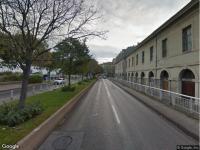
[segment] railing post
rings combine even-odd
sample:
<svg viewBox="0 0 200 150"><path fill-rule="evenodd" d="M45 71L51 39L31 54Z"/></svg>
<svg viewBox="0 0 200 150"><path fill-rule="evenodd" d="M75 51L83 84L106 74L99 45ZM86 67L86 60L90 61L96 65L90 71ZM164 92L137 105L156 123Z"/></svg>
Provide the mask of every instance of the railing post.
<svg viewBox="0 0 200 150"><path fill-rule="evenodd" d="M148 87L144 86L144 91L147 95L147 88Z"/></svg>
<svg viewBox="0 0 200 150"><path fill-rule="evenodd" d="M153 90L152 86L148 87L151 89L149 89L150 91L150 95L153 96Z"/></svg>
<svg viewBox="0 0 200 150"><path fill-rule="evenodd" d="M175 98L175 94L171 94L172 106L175 106L176 105Z"/></svg>
<svg viewBox="0 0 200 150"><path fill-rule="evenodd" d="M191 97L189 100L189 109L190 113L193 113L193 109L192 106L193 101Z"/></svg>
<svg viewBox="0 0 200 150"><path fill-rule="evenodd" d="M11 94L10 92L11 96L11 100L15 99L14 98L14 90L11 90Z"/></svg>
<svg viewBox="0 0 200 150"><path fill-rule="evenodd" d="M159 93L160 99L161 101L162 99L162 95L163 97L162 92L162 91L161 89Z"/></svg>

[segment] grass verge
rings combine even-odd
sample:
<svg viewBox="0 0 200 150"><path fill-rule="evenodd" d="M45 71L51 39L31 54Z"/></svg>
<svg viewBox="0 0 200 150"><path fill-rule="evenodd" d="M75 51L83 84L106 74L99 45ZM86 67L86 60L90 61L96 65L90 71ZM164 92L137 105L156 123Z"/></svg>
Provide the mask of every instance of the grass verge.
<svg viewBox="0 0 200 150"><path fill-rule="evenodd" d="M32 96L27 98L26 103L29 103L34 102L39 100L43 106L44 110L43 113L30 120L19 125L15 127L11 127L0 125L0 150L2 144L16 144L17 142L18 141L24 137L44 121L61 107L67 102L80 92L82 90L87 87L94 82L96 81L94 80L89 81L91 82L85 82L82 84L75 84L76 88L74 91L62 92L61 89L59 89L52 91L47 92ZM11 102L17 104L17 101Z"/></svg>

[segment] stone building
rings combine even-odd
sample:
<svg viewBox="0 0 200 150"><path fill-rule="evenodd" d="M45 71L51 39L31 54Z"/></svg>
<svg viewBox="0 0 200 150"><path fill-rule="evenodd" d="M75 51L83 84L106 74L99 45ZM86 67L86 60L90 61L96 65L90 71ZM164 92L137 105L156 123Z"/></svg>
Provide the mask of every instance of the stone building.
<svg viewBox="0 0 200 150"><path fill-rule="evenodd" d="M99 65L103 68L103 74L107 76L108 77L113 77L114 75L115 68L114 70L115 64L114 66L113 62L106 62Z"/></svg>
<svg viewBox="0 0 200 150"><path fill-rule="evenodd" d="M116 77L125 79L130 80L144 84L161 88L167 90L169 90L191 96L200 97L199 69L200 65L199 60L199 50L200 52L199 43L199 0L192 0L183 8L172 17L136 46L132 48L129 53L123 50L116 58L115 69Z"/></svg>

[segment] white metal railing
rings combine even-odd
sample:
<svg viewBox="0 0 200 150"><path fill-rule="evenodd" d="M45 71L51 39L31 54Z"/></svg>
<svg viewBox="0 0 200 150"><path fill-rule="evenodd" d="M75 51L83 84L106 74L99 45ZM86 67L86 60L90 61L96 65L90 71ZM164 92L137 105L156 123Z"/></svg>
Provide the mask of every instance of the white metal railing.
<svg viewBox="0 0 200 150"><path fill-rule="evenodd" d="M111 80L113 80L122 84L128 87L139 91L145 93L145 94L150 96L155 97L164 103L175 107L183 111L194 114L200 115L200 109L199 111L200 102L200 98L190 96L166 90L161 89L159 88L153 87L146 85L125 80L120 79L116 79L112 78Z"/></svg>

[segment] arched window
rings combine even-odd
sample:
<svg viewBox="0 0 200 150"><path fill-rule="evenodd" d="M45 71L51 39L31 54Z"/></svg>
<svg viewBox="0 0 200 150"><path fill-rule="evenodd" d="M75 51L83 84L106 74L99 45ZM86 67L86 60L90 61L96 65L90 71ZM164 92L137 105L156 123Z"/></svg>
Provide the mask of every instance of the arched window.
<svg viewBox="0 0 200 150"><path fill-rule="evenodd" d="M134 82L138 83L138 73L136 71L135 76L135 81Z"/></svg>

